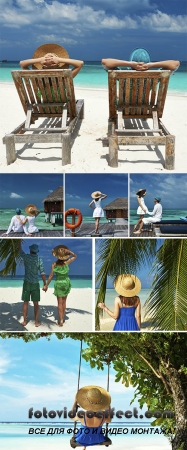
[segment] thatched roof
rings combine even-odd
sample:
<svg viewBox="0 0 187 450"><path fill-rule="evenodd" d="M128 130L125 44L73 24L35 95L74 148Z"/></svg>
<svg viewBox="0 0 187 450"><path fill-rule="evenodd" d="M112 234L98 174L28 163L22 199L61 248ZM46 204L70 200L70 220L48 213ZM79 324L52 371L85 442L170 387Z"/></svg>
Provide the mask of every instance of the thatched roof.
<svg viewBox="0 0 187 450"><path fill-rule="evenodd" d="M56 189L46 197L43 201L43 203L47 201L48 202L59 201L63 201L63 186L60 186Z"/></svg>
<svg viewBox="0 0 187 450"><path fill-rule="evenodd" d="M116 199L107 205L102 209L106 210L111 210L122 209L127 210L128 208L128 198L118 198Z"/></svg>

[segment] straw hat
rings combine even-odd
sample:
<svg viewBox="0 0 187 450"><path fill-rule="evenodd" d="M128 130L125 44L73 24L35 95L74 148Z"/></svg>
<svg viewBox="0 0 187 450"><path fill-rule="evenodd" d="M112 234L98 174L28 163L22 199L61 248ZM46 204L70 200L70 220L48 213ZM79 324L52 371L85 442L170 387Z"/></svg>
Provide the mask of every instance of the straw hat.
<svg viewBox="0 0 187 450"><path fill-rule="evenodd" d="M87 410L98 411L102 411L109 407L109 406L111 402L111 397L109 393L103 388L99 386L95 386L91 385L92 386L86 386L80 389L79 390L76 395L76 399L78 403L83 409Z"/></svg>
<svg viewBox="0 0 187 450"><path fill-rule="evenodd" d="M53 250L52 248L52 252L53 256L54 256L58 259L62 260L66 260L68 259L70 255L70 251L68 247L64 245L60 245L56 246Z"/></svg>
<svg viewBox="0 0 187 450"><path fill-rule="evenodd" d="M52 53L56 56L57 56L61 58L69 58L69 55L67 51L61 46L57 44L49 43L45 44L44 44L37 48L34 53L32 58L34 59L43 57L48 53ZM38 62L33 65L32 66L33 69L37 69L41 70L43 68L41 63L39 62ZM58 65L58 67L69 68L69 64L65 64L61 62Z"/></svg>
<svg viewBox="0 0 187 450"><path fill-rule="evenodd" d="M139 279L134 275L130 274L122 274L117 277L114 282L114 287L117 293L122 296L127 297L133 297L137 295L141 289L141 283Z"/></svg>
<svg viewBox="0 0 187 450"><path fill-rule="evenodd" d="M92 198L99 198L101 196L101 192L99 191L94 191L91 195Z"/></svg>
<svg viewBox="0 0 187 450"><path fill-rule="evenodd" d="M38 208L33 204L29 204L25 207L25 211L28 216L35 216L36 212L40 212L36 209Z"/></svg>
<svg viewBox="0 0 187 450"><path fill-rule="evenodd" d="M146 189L139 189L137 193L135 194L138 195L140 194L145 195L146 191Z"/></svg>

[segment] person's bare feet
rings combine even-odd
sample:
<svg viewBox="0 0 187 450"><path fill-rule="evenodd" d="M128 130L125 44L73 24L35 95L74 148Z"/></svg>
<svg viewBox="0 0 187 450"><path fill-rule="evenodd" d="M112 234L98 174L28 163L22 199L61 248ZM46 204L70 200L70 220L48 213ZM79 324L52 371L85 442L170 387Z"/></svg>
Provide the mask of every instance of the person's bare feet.
<svg viewBox="0 0 187 450"><path fill-rule="evenodd" d="M138 231L134 231L133 234L141 234L141 231L139 229Z"/></svg>
<svg viewBox="0 0 187 450"><path fill-rule="evenodd" d="M26 326L27 322L25 321L24 321L20 323L22 324L20 325Z"/></svg>
<svg viewBox="0 0 187 450"><path fill-rule="evenodd" d="M63 321L59 321L61 322L58 322L58 324L61 328L63 325Z"/></svg>
<svg viewBox="0 0 187 450"><path fill-rule="evenodd" d="M42 323L36 322L35 323L35 327L39 327L41 324Z"/></svg>

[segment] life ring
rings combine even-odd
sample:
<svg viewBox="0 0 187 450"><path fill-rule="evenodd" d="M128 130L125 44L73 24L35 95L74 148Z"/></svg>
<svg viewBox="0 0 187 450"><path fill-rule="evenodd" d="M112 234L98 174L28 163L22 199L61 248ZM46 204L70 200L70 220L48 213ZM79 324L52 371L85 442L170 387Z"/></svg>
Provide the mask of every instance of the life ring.
<svg viewBox="0 0 187 450"><path fill-rule="evenodd" d="M82 221L82 215L79 209L73 208L68 209L65 213L65 225L67 228L74 229L81 225ZM71 215L74 214L78 216L78 221L74 224L70 224L66 219L68 215Z"/></svg>

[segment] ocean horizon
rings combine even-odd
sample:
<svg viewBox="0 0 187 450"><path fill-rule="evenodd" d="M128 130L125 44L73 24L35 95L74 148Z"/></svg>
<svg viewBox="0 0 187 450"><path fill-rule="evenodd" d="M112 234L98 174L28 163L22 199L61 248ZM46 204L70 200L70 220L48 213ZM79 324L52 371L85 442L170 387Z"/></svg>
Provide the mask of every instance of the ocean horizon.
<svg viewBox="0 0 187 450"><path fill-rule="evenodd" d="M55 222L55 227L49 222L45 222L45 217L46 215L44 211L41 211L39 215L35 218L35 225L39 230L63 230L62 216L62 212L59 219L57 219L57 214L54 216L56 217ZM0 230L7 230L10 224L12 217L15 216L15 208L1 208L0 206ZM22 209L22 213L26 218L26 213L25 213L24 209ZM27 227L27 222L26 225Z"/></svg>
<svg viewBox="0 0 187 450"><path fill-rule="evenodd" d="M84 65L79 74L74 79L74 83L75 87L79 88L90 89L108 89L108 77L107 73L103 68L100 61L85 61ZM187 94L186 76L187 72L187 61L182 61L180 66L178 70L170 78L168 90L168 94L180 96L186 96ZM0 83L13 83L12 75L11 74L11 70L21 70L19 63L19 61L9 61L5 62L1 62L0 67Z"/></svg>
<svg viewBox="0 0 187 450"><path fill-rule="evenodd" d="M23 284L24 276L25 275L17 275L13 277L12 275L4 277L0 276L0 287L1 289L8 288L21 288ZM70 275L70 277L72 288L92 288L92 275ZM55 279L51 280L49 288L53 288L54 286ZM40 286L42 289L43 285L43 284L42 280L39 280ZM48 279L49 274L47 274L46 277Z"/></svg>

